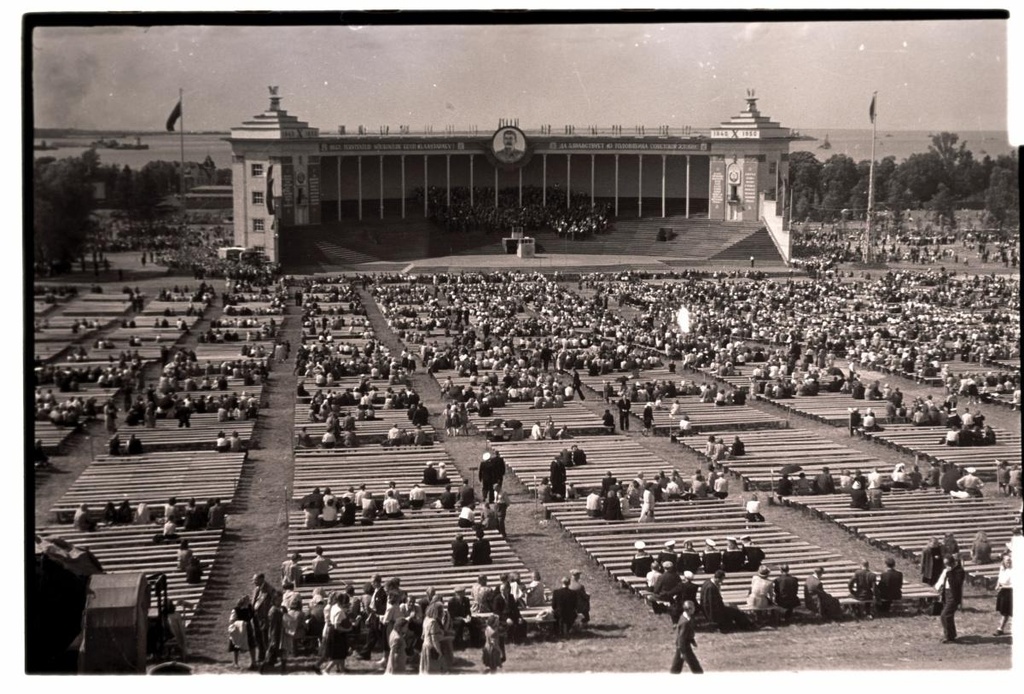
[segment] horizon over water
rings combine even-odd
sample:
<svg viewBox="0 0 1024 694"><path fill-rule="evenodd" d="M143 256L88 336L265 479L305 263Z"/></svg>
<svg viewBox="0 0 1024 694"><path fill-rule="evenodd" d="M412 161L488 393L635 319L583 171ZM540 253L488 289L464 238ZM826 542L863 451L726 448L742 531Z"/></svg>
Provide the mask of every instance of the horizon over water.
<svg viewBox="0 0 1024 694"><path fill-rule="evenodd" d="M793 141L789 152L810 151L822 162L837 154L843 154L858 162L869 159L871 150L871 129L814 129L800 130L801 134L816 137L818 141ZM149 146L149 150L129 150L97 149L101 163L140 169L147 163L155 160L180 161L180 142L178 133L141 134L141 141ZM875 157L877 162L888 156L895 156L898 164L914 153L926 153L931 142L930 135L937 134L942 130L878 130ZM185 133L185 160L200 162L209 154L219 168L231 168L231 149L225 134L204 134L192 135ZM1015 148L1010 144L1006 130L953 130L979 161L987 154L993 158L1009 153ZM52 150L35 150L35 157L52 156L59 158L80 156L99 135L89 135L52 138L49 142L73 145ZM818 149L827 134L832 147L828 150ZM133 142L133 136L122 141Z"/></svg>

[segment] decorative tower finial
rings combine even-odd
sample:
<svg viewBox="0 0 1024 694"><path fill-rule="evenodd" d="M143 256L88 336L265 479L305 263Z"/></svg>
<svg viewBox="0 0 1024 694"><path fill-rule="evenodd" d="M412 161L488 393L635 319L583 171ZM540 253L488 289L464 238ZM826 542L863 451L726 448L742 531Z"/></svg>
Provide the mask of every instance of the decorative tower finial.
<svg viewBox="0 0 1024 694"><path fill-rule="evenodd" d="M270 111L280 111L280 103L281 97L278 95L279 87L275 85L276 86L268 86L268 90L270 95Z"/></svg>
<svg viewBox="0 0 1024 694"><path fill-rule="evenodd" d="M754 88L747 88L746 91L747 111L754 114L757 114L756 103L757 99L756 94Z"/></svg>

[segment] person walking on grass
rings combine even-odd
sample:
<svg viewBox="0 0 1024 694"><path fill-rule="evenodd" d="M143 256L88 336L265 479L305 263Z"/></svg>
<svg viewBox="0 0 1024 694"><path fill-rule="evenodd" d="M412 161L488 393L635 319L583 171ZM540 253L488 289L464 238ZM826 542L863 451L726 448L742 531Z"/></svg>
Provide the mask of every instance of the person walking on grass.
<svg viewBox="0 0 1024 694"><path fill-rule="evenodd" d="M997 595L996 604L996 609L1002 617L998 628L994 633L995 637L1004 635L1009 620L1012 616L1013 596L1011 579L1012 567L1012 559L1008 550L1002 557L996 588Z"/></svg>
<svg viewBox="0 0 1024 694"><path fill-rule="evenodd" d="M693 601L688 600L683 603L682 613L676 626L675 654L670 670L671 674L681 674L684 662L693 674L703 674L703 669L700 664L693 649L697 647L694 634L695 605Z"/></svg>

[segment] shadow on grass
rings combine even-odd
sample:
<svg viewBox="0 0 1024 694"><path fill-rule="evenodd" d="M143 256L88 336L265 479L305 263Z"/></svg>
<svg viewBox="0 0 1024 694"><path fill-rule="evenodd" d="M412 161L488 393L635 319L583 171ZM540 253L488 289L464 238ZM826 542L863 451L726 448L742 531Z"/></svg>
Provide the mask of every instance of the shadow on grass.
<svg viewBox="0 0 1024 694"><path fill-rule="evenodd" d="M568 640L583 640L613 638L619 639L626 638L625 632L627 628L625 625L607 624L594 624L592 623L585 626L579 625Z"/></svg>
<svg viewBox="0 0 1024 694"><path fill-rule="evenodd" d="M1012 643L1012 637L1005 635L1001 636L987 635L980 635L975 634L971 635L963 635L958 637L955 643L961 645L987 645L1005 643L1008 645Z"/></svg>

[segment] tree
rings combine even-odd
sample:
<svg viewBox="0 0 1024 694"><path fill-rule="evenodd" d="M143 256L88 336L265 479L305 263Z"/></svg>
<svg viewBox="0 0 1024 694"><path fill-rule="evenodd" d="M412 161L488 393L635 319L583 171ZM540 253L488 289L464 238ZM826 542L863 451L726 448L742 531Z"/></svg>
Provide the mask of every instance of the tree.
<svg viewBox="0 0 1024 694"><path fill-rule="evenodd" d="M1019 173L1016 152L1011 152L1010 156L1001 156L994 164L985 196L985 208L991 218L1000 228L1007 227L1019 227L1020 222L1019 207Z"/></svg>
<svg viewBox="0 0 1024 694"><path fill-rule="evenodd" d="M838 219L841 211L849 205L852 192L860 177L858 173L857 166L849 156L837 154L829 158L823 166L821 174L821 187L822 191L821 210L826 219ZM865 205L861 203L860 210L864 209Z"/></svg>
<svg viewBox="0 0 1024 694"><path fill-rule="evenodd" d="M951 227L956 227L955 211L956 207L955 203L955 199L951 190L945 183L940 183L937 192L925 206L927 210L932 211L933 219L942 229L947 224Z"/></svg>
<svg viewBox="0 0 1024 694"><path fill-rule="evenodd" d="M819 219L816 208L820 201L820 178L822 166L813 153L804 151L799 151L791 154L789 158L788 184L789 194L792 198L793 204L793 218L802 220L810 218Z"/></svg>
<svg viewBox="0 0 1024 694"><path fill-rule="evenodd" d="M81 157L35 162L33 177L33 239L35 263L50 268L66 267L80 256L89 235L95 226L91 216L94 204L92 183L88 175L89 170L95 170L87 159Z"/></svg>
<svg viewBox="0 0 1024 694"><path fill-rule="evenodd" d="M936 194L939 185L945 179L942 161L938 153L933 150L926 153L916 153L907 158L895 171L889 186L888 197L890 204L897 204L901 207L916 209L920 208Z"/></svg>

